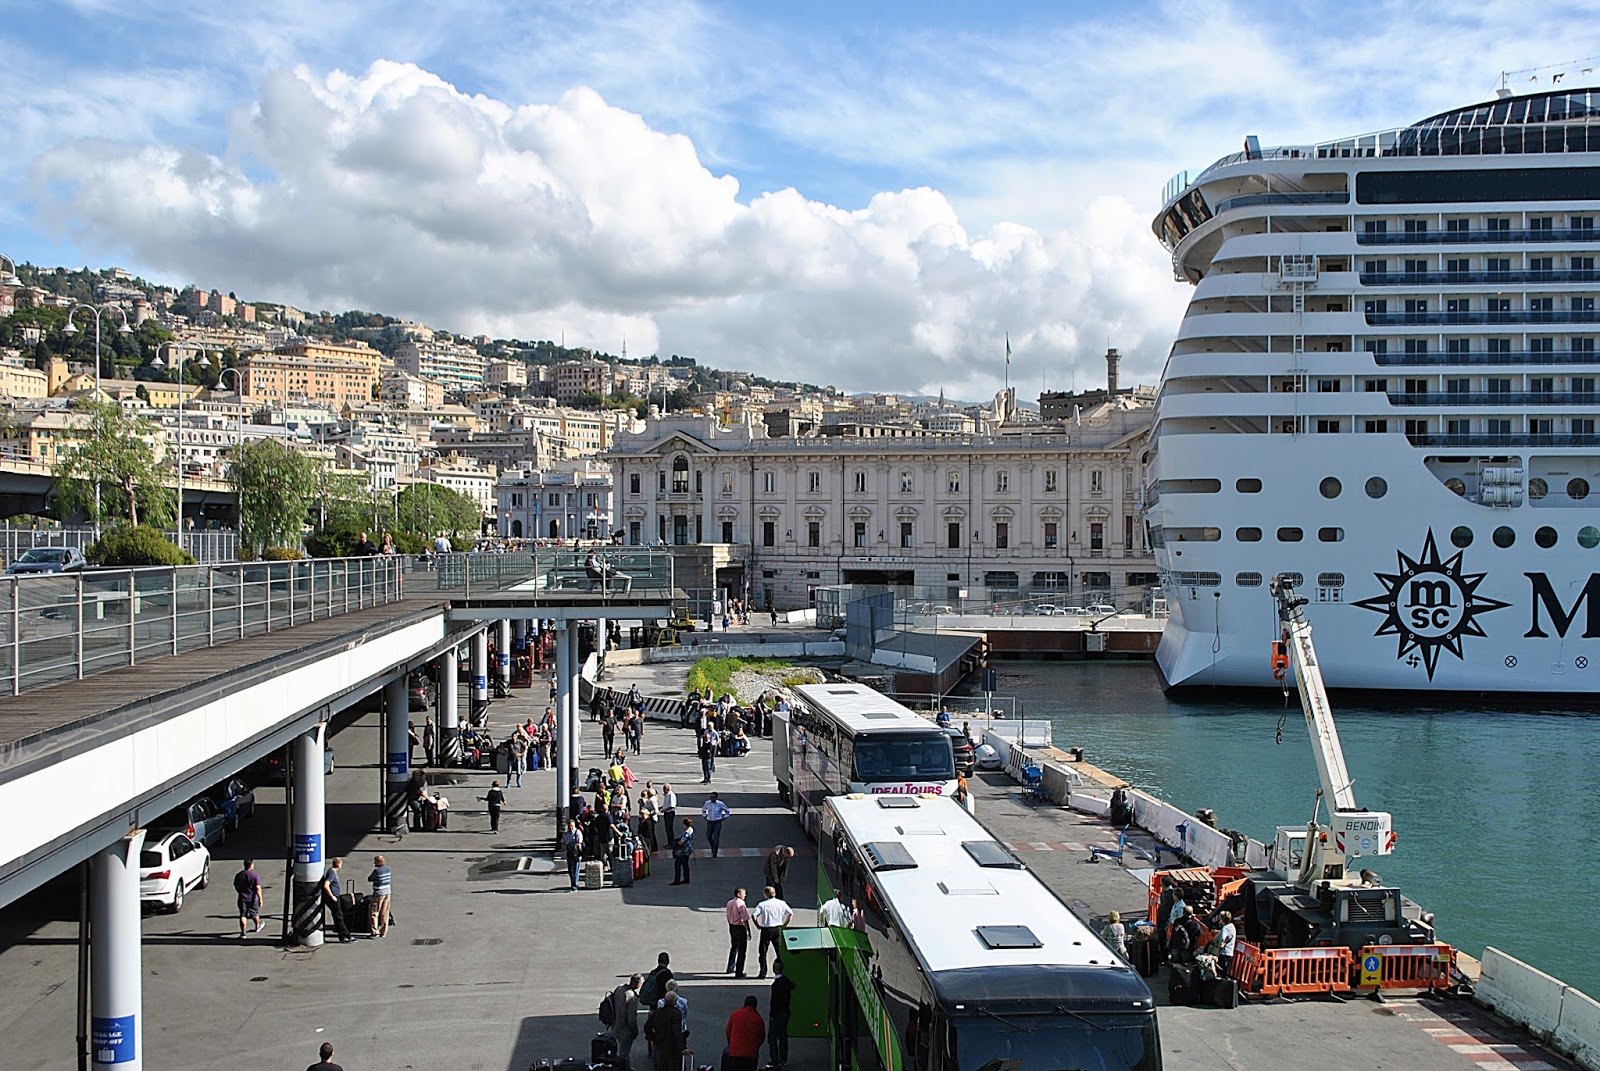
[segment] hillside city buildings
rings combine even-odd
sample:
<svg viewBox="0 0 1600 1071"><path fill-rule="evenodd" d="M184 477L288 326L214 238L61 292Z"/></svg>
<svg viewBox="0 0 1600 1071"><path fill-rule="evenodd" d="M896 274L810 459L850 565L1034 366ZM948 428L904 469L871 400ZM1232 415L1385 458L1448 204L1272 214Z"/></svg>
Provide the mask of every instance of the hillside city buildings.
<svg viewBox="0 0 1600 1071"><path fill-rule="evenodd" d="M229 449L256 438L273 437L386 495L424 481L457 490L479 506L485 532L511 539L619 539L628 545L717 546L721 585L746 593L756 607L806 606L818 586L847 583L891 586L941 603L961 598L1137 601L1156 573L1137 512L1154 397L1151 388L1120 386L1117 350L1107 353L1107 386L1079 393L1045 392L1037 414L1003 391L987 406L761 385L746 371L693 377L693 362L614 362L583 353L573 360L531 361L511 343L459 338L415 322L359 321L338 340L305 332L324 319L281 304L243 302L214 290L145 288L114 268L98 275L96 298L124 309L131 323L153 320L176 337L166 354L170 363L228 360L231 370L213 390L119 368L115 379L53 357L39 364L31 349L0 350L0 394L11 414L0 430L0 460L53 464L78 443L83 422L70 403L95 395L151 417L162 453L191 477L225 477ZM0 287L0 312L73 305L48 287ZM647 419L626 408L592 407L618 391L649 402ZM202 505L200 523L228 524L227 502ZM688 391L690 406L662 412L673 391ZM19 340L31 347L45 340L37 327L25 326Z"/></svg>

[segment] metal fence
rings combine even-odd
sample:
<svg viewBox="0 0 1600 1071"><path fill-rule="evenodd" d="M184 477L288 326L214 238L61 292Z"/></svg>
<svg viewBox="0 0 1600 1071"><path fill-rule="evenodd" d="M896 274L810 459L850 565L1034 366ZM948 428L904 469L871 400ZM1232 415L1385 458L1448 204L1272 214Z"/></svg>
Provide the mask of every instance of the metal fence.
<svg viewBox="0 0 1600 1071"><path fill-rule="evenodd" d="M500 553L458 553L409 559L413 593L431 589L464 595L517 592L542 595L599 595L603 600L617 595L671 602L674 590L673 557L669 550L641 548L614 551L591 559L592 550L582 547L550 548Z"/></svg>
<svg viewBox="0 0 1600 1071"><path fill-rule="evenodd" d="M399 600L405 560L396 556L96 571L0 578L0 687L12 694L163 656L215 645Z"/></svg>
<svg viewBox="0 0 1600 1071"><path fill-rule="evenodd" d="M32 547L71 547L84 551L95 541L94 528L85 526L35 528L0 524L0 566L9 566ZM237 532L230 530L195 529L184 532L182 546L201 564L235 562L237 554ZM180 541L176 530L163 533L175 544Z"/></svg>

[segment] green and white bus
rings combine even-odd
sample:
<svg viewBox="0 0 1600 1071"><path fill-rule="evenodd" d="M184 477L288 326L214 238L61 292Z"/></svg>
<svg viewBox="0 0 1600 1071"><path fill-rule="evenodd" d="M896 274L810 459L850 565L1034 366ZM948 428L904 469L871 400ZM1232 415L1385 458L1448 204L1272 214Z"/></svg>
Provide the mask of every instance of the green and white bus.
<svg viewBox="0 0 1600 1071"><path fill-rule="evenodd" d="M860 906L866 941L840 933L835 974L835 1066L850 1071L1157 1071L1162 1067L1155 1004L1145 981L956 801L934 797L853 795L827 798L823 809L820 895Z"/></svg>

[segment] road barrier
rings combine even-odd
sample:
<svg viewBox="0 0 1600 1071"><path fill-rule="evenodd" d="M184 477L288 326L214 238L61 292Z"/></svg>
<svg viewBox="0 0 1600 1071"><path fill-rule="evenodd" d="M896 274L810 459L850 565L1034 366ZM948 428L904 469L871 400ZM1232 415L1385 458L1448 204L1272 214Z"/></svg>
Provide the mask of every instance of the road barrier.
<svg viewBox="0 0 1600 1071"><path fill-rule="evenodd" d="M1314 995L1349 992L1354 959L1348 947L1313 947L1262 950L1258 992L1264 996Z"/></svg>
<svg viewBox="0 0 1600 1071"><path fill-rule="evenodd" d="M1375 991L1389 989L1424 990L1430 991L1448 989L1454 987L1456 951L1451 945L1441 944L1370 946L1363 947L1356 961L1356 991Z"/></svg>

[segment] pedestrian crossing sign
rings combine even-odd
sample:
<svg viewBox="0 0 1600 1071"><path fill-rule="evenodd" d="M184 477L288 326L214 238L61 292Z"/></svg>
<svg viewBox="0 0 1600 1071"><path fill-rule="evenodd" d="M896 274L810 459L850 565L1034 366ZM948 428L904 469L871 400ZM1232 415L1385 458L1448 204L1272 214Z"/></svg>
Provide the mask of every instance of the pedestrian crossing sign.
<svg viewBox="0 0 1600 1071"><path fill-rule="evenodd" d="M1375 953L1367 953L1361 957L1359 987L1376 987L1382 984L1382 957Z"/></svg>

